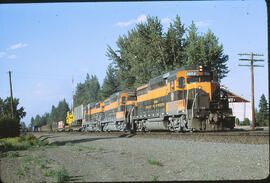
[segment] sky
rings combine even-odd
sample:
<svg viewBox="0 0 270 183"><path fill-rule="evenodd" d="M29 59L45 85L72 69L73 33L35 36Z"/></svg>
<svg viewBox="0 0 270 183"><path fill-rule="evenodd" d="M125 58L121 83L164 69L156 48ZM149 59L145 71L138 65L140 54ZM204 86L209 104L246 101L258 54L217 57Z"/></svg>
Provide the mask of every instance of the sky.
<svg viewBox="0 0 270 183"><path fill-rule="evenodd" d="M20 99L20 106L24 107L27 114L22 120L28 125L31 118L38 114L42 115L46 112L50 112L52 105L57 105L60 100L65 99L71 106L72 90L72 76L74 76L75 86L80 82L84 82L87 73L97 76L101 86L106 75L106 68L111 61L105 56L109 44L115 50L118 37L125 34L134 27L136 23L145 22L147 16L156 16L160 19L165 31L169 24L178 14L186 28L194 21L198 28L198 32L204 34L209 29L216 35L224 49L224 54L230 56L227 65L230 71L227 76L221 81L221 85L246 99L251 100L251 79L250 68L237 66L241 64L248 64L239 61L238 53L259 53L265 55L257 59L266 59L257 65L265 65L254 69L255 95L255 107L257 108L262 93L268 98L268 74L267 23L267 12L265 0L251 0L249 1L195 1L139 2L63 3L9 4L0 4L0 98L5 98L10 95L8 71L12 71L12 78L13 96Z"/></svg>

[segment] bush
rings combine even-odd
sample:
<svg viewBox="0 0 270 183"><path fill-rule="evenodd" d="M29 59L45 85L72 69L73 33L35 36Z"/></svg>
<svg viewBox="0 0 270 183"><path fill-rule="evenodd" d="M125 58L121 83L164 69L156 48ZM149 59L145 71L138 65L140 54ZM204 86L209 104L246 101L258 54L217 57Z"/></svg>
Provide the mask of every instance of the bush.
<svg viewBox="0 0 270 183"><path fill-rule="evenodd" d="M41 141L34 136L35 135L29 134L28 135L17 137L10 138L0 139L0 152L4 152L12 150L24 150L29 149L35 147L42 147L48 145L48 141L47 140L43 141Z"/></svg>
<svg viewBox="0 0 270 183"><path fill-rule="evenodd" d="M18 120L10 118L11 117L5 116L1 118L0 119L0 138L4 138L13 137L19 136L20 132L20 124Z"/></svg>
<svg viewBox="0 0 270 183"><path fill-rule="evenodd" d="M250 120L247 118L245 118L243 122L243 125L250 125Z"/></svg>
<svg viewBox="0 0 270 183"><path fill-rule="evenodd" d="M239 125L239 118L235 118L235 124L238 125Z"/></svg>

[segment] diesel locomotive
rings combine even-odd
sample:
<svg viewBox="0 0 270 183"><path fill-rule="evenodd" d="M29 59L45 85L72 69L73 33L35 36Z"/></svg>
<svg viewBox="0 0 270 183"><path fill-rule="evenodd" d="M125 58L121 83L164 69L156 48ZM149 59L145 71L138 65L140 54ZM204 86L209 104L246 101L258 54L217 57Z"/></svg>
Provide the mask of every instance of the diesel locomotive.
<svg viewBox="0 0 270 183"><path fill-rule="evenodd" d="M146 84L139 87L134 90L125 90L114 94L105 100L99 102L86 105L81 105L81 110L74 111L82 111L79 119L75 119L81 122L82 129L85 131L148 131L158 130L179 131L209 131L230 130L234 128L235 117L232 115L232 111L229 107L228 98L224 93L220 92L220 85L217 79L217 73L201 66L195 66L191 67L184 67L153 78Z"/></svg>

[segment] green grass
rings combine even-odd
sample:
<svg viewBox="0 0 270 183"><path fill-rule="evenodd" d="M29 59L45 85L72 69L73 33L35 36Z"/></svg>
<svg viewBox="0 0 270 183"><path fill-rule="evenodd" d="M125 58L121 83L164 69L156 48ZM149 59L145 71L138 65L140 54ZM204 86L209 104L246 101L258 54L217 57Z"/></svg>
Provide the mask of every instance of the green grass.
<svg viewBox="0 0 270 183"><path fill-rule="evenodd" d="M70 177L67 171L64 167L61 168L55 171L55 180L57 183L69 181L70 179Z"/></svg>
<svg viewBox="0 0 270 183"><path fill-rule="evenodd" d="M160 177L156 176L153 176L153 177L152 181L156 181L154 182L159 181L158 178Z"/></svg>
<svg viewBox="0 0 270 183"><path fill-rule="evenodd" d="M32 163L30 162L34 160L35 159L31 156L27 156L21 161L24 163Z"/></svg>
<svg viewBox="0 0 270 183"><path fill-rule="evenodd" d="M80 147L76 149L78 152L82 151L83 149Z"/></svg>
<svg viewBox="0 0 270 183"><path fill-rule="evenodd" d="M78 146L80 150L77 151L80 151L84 149L92 151L99 150L97 151L101 151L106 150L104 148L100 148L92 146L80 146L82 145Z"/></svg>
<svg viewBox="0 0 270 183"><path fill-rule="evenodd" d="M67 146L74 146L74 144L70 142L64 144Z"/></svg>
<svg viewBox="0 0 270 183"><path fill-rule="evenodd" d="M51 162L50 161L40 155L36 155L38 156L27 156L22 159L20 167L17 170L17 175L21 175L24 176L28 173L29 173L30 168L29 167L35 168L38 167L42 170L44 170L46 171L42 173L48 176L52 176L55 174L51 175L52 173L48 169L47 165Z"/></svg>
<svg viewBox="0 0 270 183"><path fill-rule="evenodd" d="M151 165L164 166L162 163L153 159L148 159L147 162Z"/></svg>
<svg viewBox="0 0 270 183"><path fill-rule="evenodd" d="M46 168L46 165L50 162L48 160L37 156L38 157L35 157L33 161L34 163L35 164L39 166L40 166L41 170L42 169Z"/></svg>
<svg viewBox="0 0 270 183"><path fill-rule="evenodd" d="M55 175L55 171L47 169L43 172L43 176L50 177L54 177Z"/></svg>
<svg viewBox="0 0 270 183"><path fill-rule="evenodd" d="M19 157L19 152L11 152L9 155L9 156L14 158L15 157Z"/></svg>
<svg viewBox="0 0 270 183"><path fill-rule="evenodd" d="M22 175L23 176L27 173L29 173L29 167L28 167L25 165L21 165L19 168L19 170L18 168L16 174L18 175Z"/></svg>

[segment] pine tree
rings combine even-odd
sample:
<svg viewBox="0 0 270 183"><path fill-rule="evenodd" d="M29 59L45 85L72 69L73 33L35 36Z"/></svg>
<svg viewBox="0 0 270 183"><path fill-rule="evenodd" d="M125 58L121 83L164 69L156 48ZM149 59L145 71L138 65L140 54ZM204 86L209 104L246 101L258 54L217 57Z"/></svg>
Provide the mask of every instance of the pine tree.
<svg viewBox="0 0 270 183"><path fill-rule="evenodd" d="M146 23L139 23L125 35L119 36L116 44L119 49L113 50L109 45L106 56L115 64L120 81L121 79L120 89L133 89L146 83L152 78L183 66L197 66L201 65L210 67L214 71L218 71L218 79L220 80L225 77L228 72L226 64L229 56L224 54L223 45L219 43L218 38L210 30L205 34L199 34L197 28L193 22L188 28L187 31L182 23L180 18L177 14L175 22L171 23L166 33L158 17L152 17L148 16Z"/></svg>
<svg viewBox="0 0 270 183"><path fill-rule="evenodd" d="M118 88L120 87L120 83L117 77L117 71L114 67L112 63L108 66L106 73L106 76L103 83L101 93L101 99L103 100L105 99L114 93L115 93L121 90Z"/></svg>
<svg viewBox="0 0 270 183"><path fill-rule="evenodd" d="M229 71L227 65L226 67L226 63L228 60L228 55L224 55L223 52L224 52L222 43L219 45L218 39L210 29L208 30L206 34L198 35L197 29L194 23L192 22L191 26L189 28L187 40L186 44L187 62L188 65L200 65L205 66L209 68L213 71L217 71L218 79L219 81L226 76Z"/></svg>
<svg viewBox="0 0 270 183"><path fill-rule="evenodd" d="M264 94L263 93L260 99L259 106L259 110L256 115L256 122L258 126L265 126L269 125L269 110L268 103Z"/></svg>
<svg viewBox="0 0 270 183"><path fill-rule="evenodd" d="M80 105L83 104L88 104L94 102L96 102L100 100L99 95L100 97L100 85L96 75L91 75L91 78L87 73L86 79L84 83L79 83L76 88L76 91L74 97L74 105L75 107Z"/></svg>

